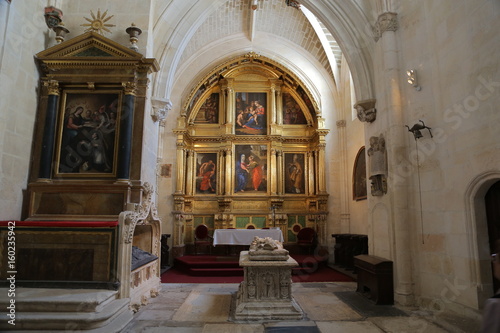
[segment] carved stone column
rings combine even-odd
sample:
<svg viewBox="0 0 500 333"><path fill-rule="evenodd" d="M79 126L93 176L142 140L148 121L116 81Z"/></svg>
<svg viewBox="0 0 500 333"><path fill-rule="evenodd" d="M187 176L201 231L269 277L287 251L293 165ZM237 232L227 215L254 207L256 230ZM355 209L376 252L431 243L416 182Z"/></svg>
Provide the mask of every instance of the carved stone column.
<svg viewBox="0 0 500 333"><path fill-rule="evenodd" d="M122 85L124 89L124 104L122 108L122 112L120 122L120 130L118 150L118 155L117 176L118 180L130 180L130 166L132 147L132 138L133 122L135 106L135 100L137 85L135 82L123 82Z"/></svg>
<svg viewBox="0 0 500 333"><path fill-rule="evenodd" d="M340 203L340 221L341 233L350 233L349 202L351 198L351 192L350 179L348 176L347 149L346 126L346 120L340 120L336 122L339 144L339 152L338 159L339 157L340 180L341 185L339 193Z"/></svg>
<svg viewBox="0 0 500 333"><path fill-rule="evenodd" d="M385 137L387 153L388 170L397 170L399 163L406 155L406 142L400 93L400 79L398 51L396 32L398 25L396 13L387 12L380 15L375 25L374 32L375 40L381 43L383 66L381 70L384 76L384 81L388 84L383 88L385 92L387 113L386 118L387 123ZM387 191L391 198L390 210L392 210L391 218L394 229L394 246L390 251L395 257L395 279L394 284L396 301L402 304L414 304L411 256L408 248L412 239L409 221L408 202L408 178L399 176L397 182L394 175L389 174Z"/></svg>
<svg viewBox="0 0 500 333"><path fill-rule="evenodd" d="M56 127L56 119L59 95L59 84L56 80L44 81L44 86L46 86L48 91L48 97L42 142L42 146L40 159L39 176L39 181L47 181L51 179L52 171L52 166L54 151L54 147Z"/></svg>

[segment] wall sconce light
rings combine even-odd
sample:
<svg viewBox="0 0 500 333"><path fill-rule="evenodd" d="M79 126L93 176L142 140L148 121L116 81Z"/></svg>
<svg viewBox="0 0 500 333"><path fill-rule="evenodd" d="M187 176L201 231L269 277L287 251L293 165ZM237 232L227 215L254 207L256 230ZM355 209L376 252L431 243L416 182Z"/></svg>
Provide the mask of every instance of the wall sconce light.
<svg viewBox="0 0 500 333"><path fill-rule="evenodd" d="M412 86L418 91L422 90L420 89L422 88L418 85L417 76L416 70L412 69L408 70L407 71L407 82Z"/></svg>
<svg viewBox="0 0 500 333"><path fill-rule="evenodd" d="M431 128L425 125L425 124L422 120L418 120L422 123L421 124L417 123L412 126L411 129L408 125L404 125L408 128L408 131L412 133L414 136L415 140L419 139L419 138L423 137L422 133L421 132L422 129L428 129L428 130L432 139L433 136L431 130Z"/></svg>

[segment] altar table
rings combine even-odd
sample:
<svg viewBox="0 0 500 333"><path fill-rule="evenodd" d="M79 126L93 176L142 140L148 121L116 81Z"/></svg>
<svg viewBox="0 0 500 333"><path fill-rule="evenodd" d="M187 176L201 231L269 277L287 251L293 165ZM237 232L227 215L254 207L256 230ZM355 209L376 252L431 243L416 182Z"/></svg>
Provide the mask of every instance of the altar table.
<svg viewBox="0 0 500 333"><path fill-rule="evenodd" d="M214 234L213 245L250 245L256 235L261 238L269 237L280 242L284 241L283 235L280 229L215 229Z"/></svg>

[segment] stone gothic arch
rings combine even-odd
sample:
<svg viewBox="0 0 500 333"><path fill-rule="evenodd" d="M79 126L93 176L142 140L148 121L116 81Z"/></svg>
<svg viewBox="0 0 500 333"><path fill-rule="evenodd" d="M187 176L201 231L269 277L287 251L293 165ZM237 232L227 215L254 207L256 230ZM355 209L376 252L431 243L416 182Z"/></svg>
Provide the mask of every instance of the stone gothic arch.
<svg viewBox="0 0 500 333"><path fill-rule="evenodd" d="M493 283L491 274L486 273L491 271L491 265L487 224L486 211L484 198L486 193L493 184L500 180L500 171L496 170L490 170L479 175L472 180L467 188L464 196L466 217L465 224L467 239L467 245L470 261L470 277L471 284L476 286L477 296L477 307L481 307L484 303L486 299L490 297L493 289Z"/></svg>

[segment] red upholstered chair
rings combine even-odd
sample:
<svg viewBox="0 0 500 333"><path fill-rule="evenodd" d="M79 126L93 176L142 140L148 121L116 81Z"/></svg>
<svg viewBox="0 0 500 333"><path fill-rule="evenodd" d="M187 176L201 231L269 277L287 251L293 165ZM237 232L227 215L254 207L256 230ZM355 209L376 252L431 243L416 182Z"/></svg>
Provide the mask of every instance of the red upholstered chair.
<svg viewBox="0 0 500 333"><path fill-rule="evenodd" d="M268 227L264 227L261 229L271 229Z"/></svg>
<svg viewBox="0 0 500 333"><path fill-rule="evenodd" d="M202 224L196 227L194 234L194 238L195 254L199 254L198 250L200 246L204 247L202 246L208 247L209 251L209 254L211 254L211 249L213 242L213 237L208 234L208 228L206 225Z"/></svg>
<svg viewBox="0 0 500 333"><path fill-rule="evenodd" d="M314 249L315 243L315 233L314 229L307 227L300 229L300 230L297 235L297 244L301 247L305 247L308 251L309 254L312 254Z"/></svg>
<svg viewBox="0 0 500 333"><path fill-rule="evenodd" d="M245 228L248 229L255 229L255 226L253 225L249 225Z"/></svg>

